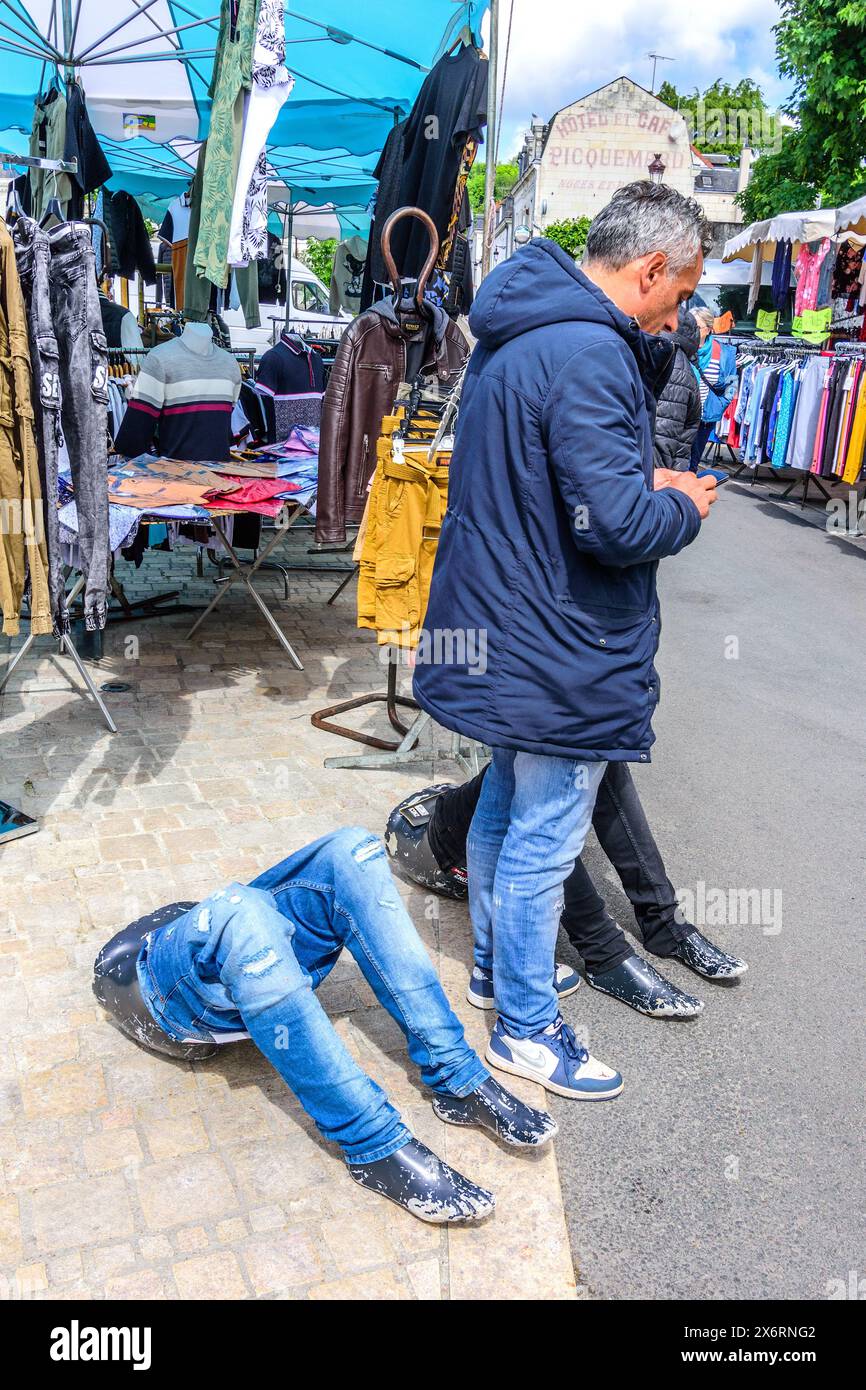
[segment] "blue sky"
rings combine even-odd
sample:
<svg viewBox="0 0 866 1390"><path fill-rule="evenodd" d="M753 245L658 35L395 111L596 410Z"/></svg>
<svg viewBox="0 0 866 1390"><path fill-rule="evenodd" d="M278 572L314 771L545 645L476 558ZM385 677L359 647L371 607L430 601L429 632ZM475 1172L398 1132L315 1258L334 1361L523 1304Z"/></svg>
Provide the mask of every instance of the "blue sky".
<svg viewBox="0 0 866 1390"><path fill-rule="evenodd" d="M663 78L673 81L680 91L706 87L718 77L732 81L748 76L760 83L770 104L783 102L789 91L777 72L772 27L779 17L775 0L720 0L708 5L695 0L513 0L514 7L502 133L499 148L500 161L516 153L532 112L547 120L555 111L623 73L649 88L653 64L646 54L653 50L676 60L658 64L657 86ZM503 27L501 58L504 54L505 31L512 0L500 0Z"/></svg>

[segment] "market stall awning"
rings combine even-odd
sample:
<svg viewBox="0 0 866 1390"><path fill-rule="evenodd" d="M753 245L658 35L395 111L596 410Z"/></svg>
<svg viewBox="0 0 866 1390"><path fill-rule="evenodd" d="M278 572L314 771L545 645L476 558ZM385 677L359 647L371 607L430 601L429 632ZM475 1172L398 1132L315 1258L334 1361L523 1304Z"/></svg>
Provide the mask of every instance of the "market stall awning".
<svg viewBox="0 0 866 1390"><path fill-rule="evenodd" d="M101 6L90 0L0 0L0 50L8 53L0 97L0 126L30 131L35 97L55 75L72 68L81 80L96 133L118 139L131 132L164 144L180 136L202 139L207 135L210 113L210 87L221 0L116 0ZM300 9L285 4L287 62L296 84L274 127L273 142L280 146L334 147L360 155L380 150L395 119L409 110L429 67L454 43L467 25L477 36L489 0L424 0L424 4L385 0L364 6L353 0L299 0Z"/></svg>
<svg viewBox="0 0 866 1390"><path fill-rule="evenodd" d="M783 213L769 219L752 223L736 236L726 242L722 258L726 263L735 259L752 261L757 247L761 246L764 260L774 257L777 242L788 240L793 243L793 254L795 258L803 242L810 242L834 235L836 214L835 209L817 209Z"/></svg>
<svg viewBox="0 0 866 1390"><path fill-rule="evenodd" d="M851 232L861 236L866 235L866 195L836 210L836 219L835 228L838 233Z"/></svg>

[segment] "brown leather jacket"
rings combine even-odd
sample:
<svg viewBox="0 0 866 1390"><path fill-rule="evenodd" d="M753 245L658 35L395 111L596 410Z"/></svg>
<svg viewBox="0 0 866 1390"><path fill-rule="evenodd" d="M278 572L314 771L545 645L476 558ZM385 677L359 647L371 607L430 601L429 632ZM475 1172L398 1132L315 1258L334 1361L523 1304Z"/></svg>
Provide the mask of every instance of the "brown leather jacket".
<svg viewBox="0 0 866 1390"><path fill-rule="evenodd" d="M361 521L366 501L367 485L376 465L376 445L384 416L392 410L406 367L406 343L391 300L384 300L356 318L343 334L324 397L319 458L316 540L320 543L339 544L346 540L346 525ZM463 334L442 310L435 309L421 374L446 380L462 368L470 349Z"/></svg>

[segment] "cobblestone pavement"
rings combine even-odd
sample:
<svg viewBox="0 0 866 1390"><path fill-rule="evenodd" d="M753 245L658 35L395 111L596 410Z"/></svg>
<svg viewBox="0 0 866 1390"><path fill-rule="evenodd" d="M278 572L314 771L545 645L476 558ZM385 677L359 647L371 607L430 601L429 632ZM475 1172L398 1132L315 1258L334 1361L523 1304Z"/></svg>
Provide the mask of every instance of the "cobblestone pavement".
<svg viewBox="0 0 866 1390"><path fill-rule="evenodd" d="M401 795L431 779L435 752L428 742L424 761L397 772L325 770L323 758L356 749L308 723L314 709L385 685L372 641L354 626L354 585L329 607L334 578L293 574L289 602L270 573L259 581L306 666L294 671L246 595L235 587L189 643L190 615L111 624L95 679L129 682L129 693L106 695L120 732L109 735L92 704L75 696L44 638L21 664L1 701L0 796L41 819L40 833L0 850L0 1297L419 1299L577 1296L563 1215L555 1154L515 1158L484 1135L440 1125L408 1064L401 1035L347 958L321 988L321 998L350 1050L389 1092L420 1139L498 1194L497 1215L480 1228L442 1232L352 1185L338 1156L319 1137L282 1082L248 1042L225 1048L212 1061L190 1065L157 1058L128 1043L108 1022L89 991L93 960L100 946L122 925L166 902L201 898L225 880L246 880L304 843L342 824L361 824L381 833L388 809ZM476 1047L485 1043L486 1019L463 1002L470 948L467 910L401 884L401 892ZM140 571L121 563L118 573L131 597L181 586L186 602L204 605L213 596L212 569L199 580L191 553L149 553ZM460 780L459 771L436 751L435 778ZM544 1103L532 1084L516 1083L525 1099ZM381 710L355 726L384 723Z"/></svg>

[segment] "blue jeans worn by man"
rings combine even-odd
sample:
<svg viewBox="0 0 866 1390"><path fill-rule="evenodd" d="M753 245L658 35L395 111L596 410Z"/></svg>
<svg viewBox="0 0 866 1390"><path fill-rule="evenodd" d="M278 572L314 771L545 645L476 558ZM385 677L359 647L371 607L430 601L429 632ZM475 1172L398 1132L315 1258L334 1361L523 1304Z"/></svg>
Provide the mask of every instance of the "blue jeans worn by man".
<svg viewBox="0 0 866 1390"><path fill-rule="evenodd" d="M425 1084L434 1092L434 1111L447 1122L483 1126L517 1147L538 1146L556 1133L550 1117L519 1102L496 1083L468 1043L393 882L382 841L361 828L350 828L328 835L262 873L251 885L231 884L144 938L136 963L141 999L163 1033L177 1044L207 1044L249 1036L290 1087L325 1138L339 1145L355 1180L396 1200L426 1220L479 1219L492 1209L492 1196L452 1171L415 1140L381 1088L368 1077L343 1044L315 993L346 947L355 958L378 1000L400 1026Z"/></svg>
<svg viewBox="0 0 866 1390"><path fill-rule="evenodd" d="M521 1074L526 1063L543 1066L548 1089L589 1100L609 1099L622 1091L620 1074L596 1061L578 1043L568 1047L565 1063L552 1048L542 1059L540 1046L529 1041L537 1035L561 1037L562 1028L552 966L563 901L563 888L581 852L592 821L593 807L607 763L543 756L494 747L492 765L485 778L468 837L468 882L477 967L493 974L494 992L499 1015L488 1047L488 1058L502 1070ZM567 1065L572 1075L562 1074Z"/></svg>

